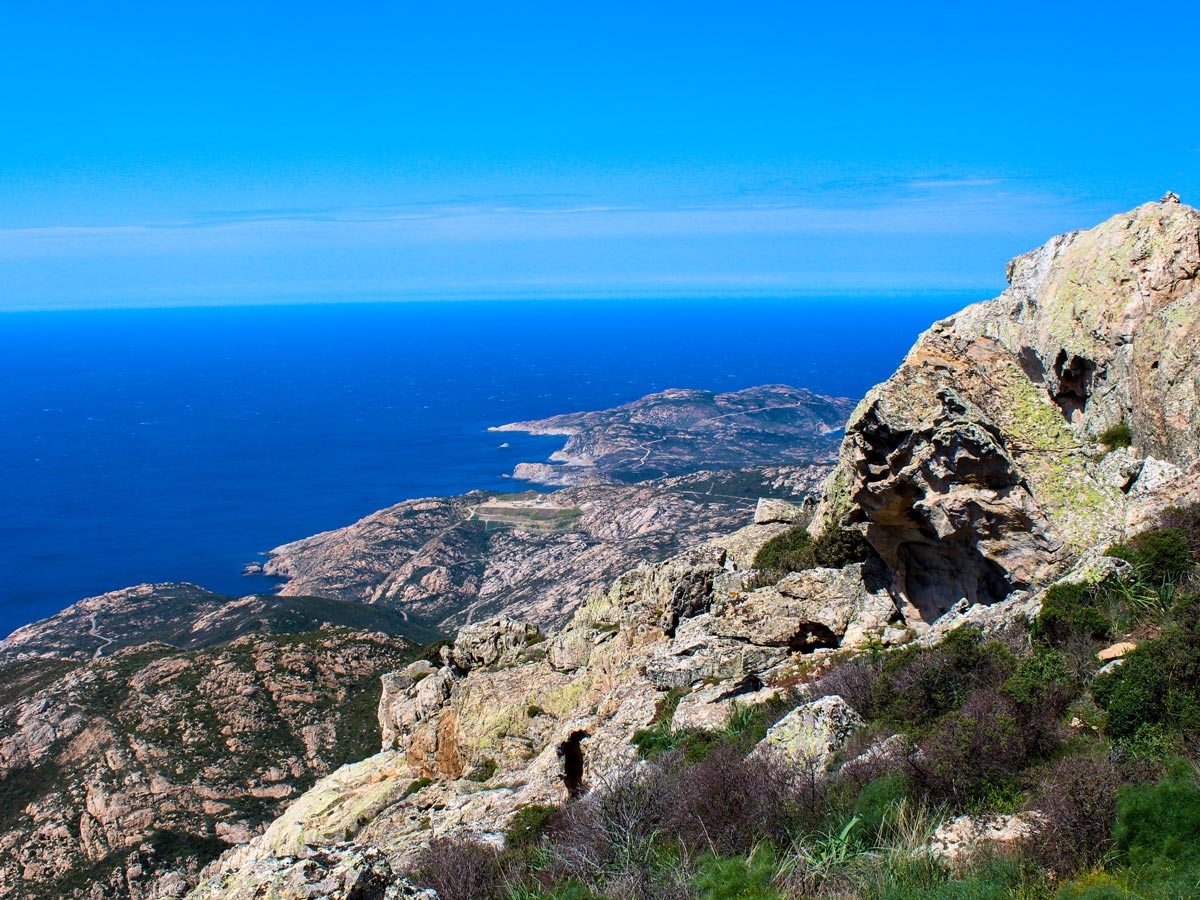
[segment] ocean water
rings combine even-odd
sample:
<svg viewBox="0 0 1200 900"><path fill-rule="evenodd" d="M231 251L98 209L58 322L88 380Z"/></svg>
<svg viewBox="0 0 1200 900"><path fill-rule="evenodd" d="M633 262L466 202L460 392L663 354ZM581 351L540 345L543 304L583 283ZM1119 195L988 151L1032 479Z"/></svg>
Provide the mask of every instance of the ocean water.
<svg viewBox="0 0 1200 900"><path fill-rule="evenodd" d="M929 297L809 298L799 300L476 302L0 314L0 634L59 610L80 598L146 581L187 580L230 595L265 590L267 581L240 576L241 566L281 543L340 526L400 500L480 489L525 488L504 477L519 461L544 459L562 440L486 432L488 426L583 409L606 408L670 386L728 390L766 383L788 383L826 393L858 397L892 372L921 329L978 297L946 294Z"/></svg>

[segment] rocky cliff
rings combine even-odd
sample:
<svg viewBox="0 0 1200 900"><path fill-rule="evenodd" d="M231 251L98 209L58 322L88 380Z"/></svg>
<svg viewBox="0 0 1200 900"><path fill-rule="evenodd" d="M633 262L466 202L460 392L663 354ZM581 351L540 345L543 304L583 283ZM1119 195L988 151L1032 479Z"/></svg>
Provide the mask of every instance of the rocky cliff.
<svg viewBox="0 0 1200 900"><path fill-rule="evenodd" d="M758 465L804 465L831 461L837 453L841 429L854 404L848 398L834 398L783 385L767 385L726 393L676 389L652 394L631 403L608 410L561 415L542 420L506 424L493 430L567 436L565 447L551 456L550 463L521 463L514 473L514 477L555 486L634 481L689 473L701 469L735 469Z"/></svg>
<svg viewBox="0 0 1200 900"><path fill-rule="evenodd" d="M1008 264L1009 288L1001 295L936 324L921 337L894 376L870 392L851 417L839 461L815 529L838 523L861 529L891 570L893 591L912 618L932 622L958 602L989 604L1050 582L1088 549L1122 539L1158 503L1180 502L1200 448L1200 212L1171 200L1146 204L1091 229L1060 236ZM1099 440L1107 428L1127 426L1133 446L1114 449Z"/></svg>

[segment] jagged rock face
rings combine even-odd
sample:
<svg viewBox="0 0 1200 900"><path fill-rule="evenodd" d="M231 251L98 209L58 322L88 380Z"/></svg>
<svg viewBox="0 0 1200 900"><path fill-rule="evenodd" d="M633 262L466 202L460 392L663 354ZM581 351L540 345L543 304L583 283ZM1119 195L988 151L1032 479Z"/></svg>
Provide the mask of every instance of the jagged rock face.
<svg viewBox="0 0 1200 900"><path fill-rule="evenodd" d="M58 659L31 659L3 668L4 689L0 697L0 898L136 898L181 897L195 880L198 867L230 845L248 842L296 796L331 769L374 750L377 741L374 717L379 676L410 658L408 642L379 634L333 629L304 636L243 638L218 648L187 652L161 644L146 645L87 662Z"/></svg>
<svg viewBox="0 0 1200 900"><path fill-rule="evenodd" d="M758 645L780 647L795 651L858 646L871 637L878 638L895 625L902 631L904 624L884 577L875 564L851 564L842 569L819 568L788 574L775 584L744 593L735 591L720 597L713 605L711 630L714 634Z"/></svg>
<svg viewBox="0 0 1200 900"><path fill-rule="evenodd" d="M814 526L817 531L835 521L859 527L892 571L893 589L911 618L933 622L961 600L989 605L1013 592L1043 586L1067 569L1084 549L1122 538L1143 505L1135 486L1145 469L1151 492L1164 493L1168 480L1196 462L1200 440L1200 212L1176 203L1152 203L1089 230L1061 236L1009 264L1010 289L996 299L970 307L926 331L891 379L871 391L850 419L842 452ZM1136 452L1106 464L1095 436L1124 420L1132 429Z"/></svg>
<svg viewBox="0 0 1200 900"><path fill-rule="evenodd" d="M543 637L537 627L506 617L499 618L461 628L458 633L453 644L443 655L446 662L464 672L478 668L514 662L526 647L541 641Z"/></svg>

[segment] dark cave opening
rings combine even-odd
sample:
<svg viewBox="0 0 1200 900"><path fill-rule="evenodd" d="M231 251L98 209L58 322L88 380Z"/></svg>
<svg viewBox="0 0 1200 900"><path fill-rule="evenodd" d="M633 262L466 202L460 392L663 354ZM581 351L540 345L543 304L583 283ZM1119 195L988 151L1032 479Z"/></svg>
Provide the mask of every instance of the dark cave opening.
<svg viewBox="0 0 1200 900"><path fill-rule="evenodd" d="M1083 411L1091 395L1097 368L1095 362L1075 355L1068 356L1066 350L1060 350L1055 360L1054 369L1057 380L1057 387L1051 398L1059 407L1068 421L1073 421L1075 413Z"/></svg>
<svg viewBox="0 0 1200 900"><path fill-rule="evenodd" d="M583 792L584 782L584 758L583 749L581 745L582 741L590 736L588 732L580 730L571 733L566 741L561 742L557 749L557 755L562 761L562 769L561 778L567 790L570 799L575 799Z"/></svg>
<svg viewBox="0 0 1200 900"><path fill-rule="evenodd" d="M910 542L899 545L897 553L903 567L905 592L909 600L919 611L926 622L933 622L962 599L972 603L990 604L1005 598L1013 590L1004 571L999 565L983 556L973 544L953 541L943 541L938 543Z"/></svg>
<svg viewBox="0 0 1200 900"><path fill-rule="evenodd" d="M836 649L840 644L840 640L830 628L818 623L803 623L789 641L788 646L794 652L810 652L817 649Z"/></svg>

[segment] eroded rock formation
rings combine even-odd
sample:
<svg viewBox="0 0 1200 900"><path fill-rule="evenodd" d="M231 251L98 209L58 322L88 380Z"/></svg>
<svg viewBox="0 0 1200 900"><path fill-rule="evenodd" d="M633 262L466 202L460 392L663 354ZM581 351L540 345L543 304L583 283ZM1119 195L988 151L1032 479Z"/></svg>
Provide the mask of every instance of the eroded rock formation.
<svg viewBox="0 0 1200 900"><path fill-rule="evenodd" d="M1146 204L1092 229L1060 236L1008 265L1009 288L997 299L972 306L928 329L891 379L871 391L853 414L815 529L838 523L860 528L892 572L892 589L911 617L933 622L960 601L987 604L1044 585L1068 568L1084 549L1120 539L1168 485L1178 489L1181 475L1196 462L1200 441L1200 212L1170 201ZM1097 439L1108 428L1124 423L1131 430L1134 448L1111 461Z"/></svg>

